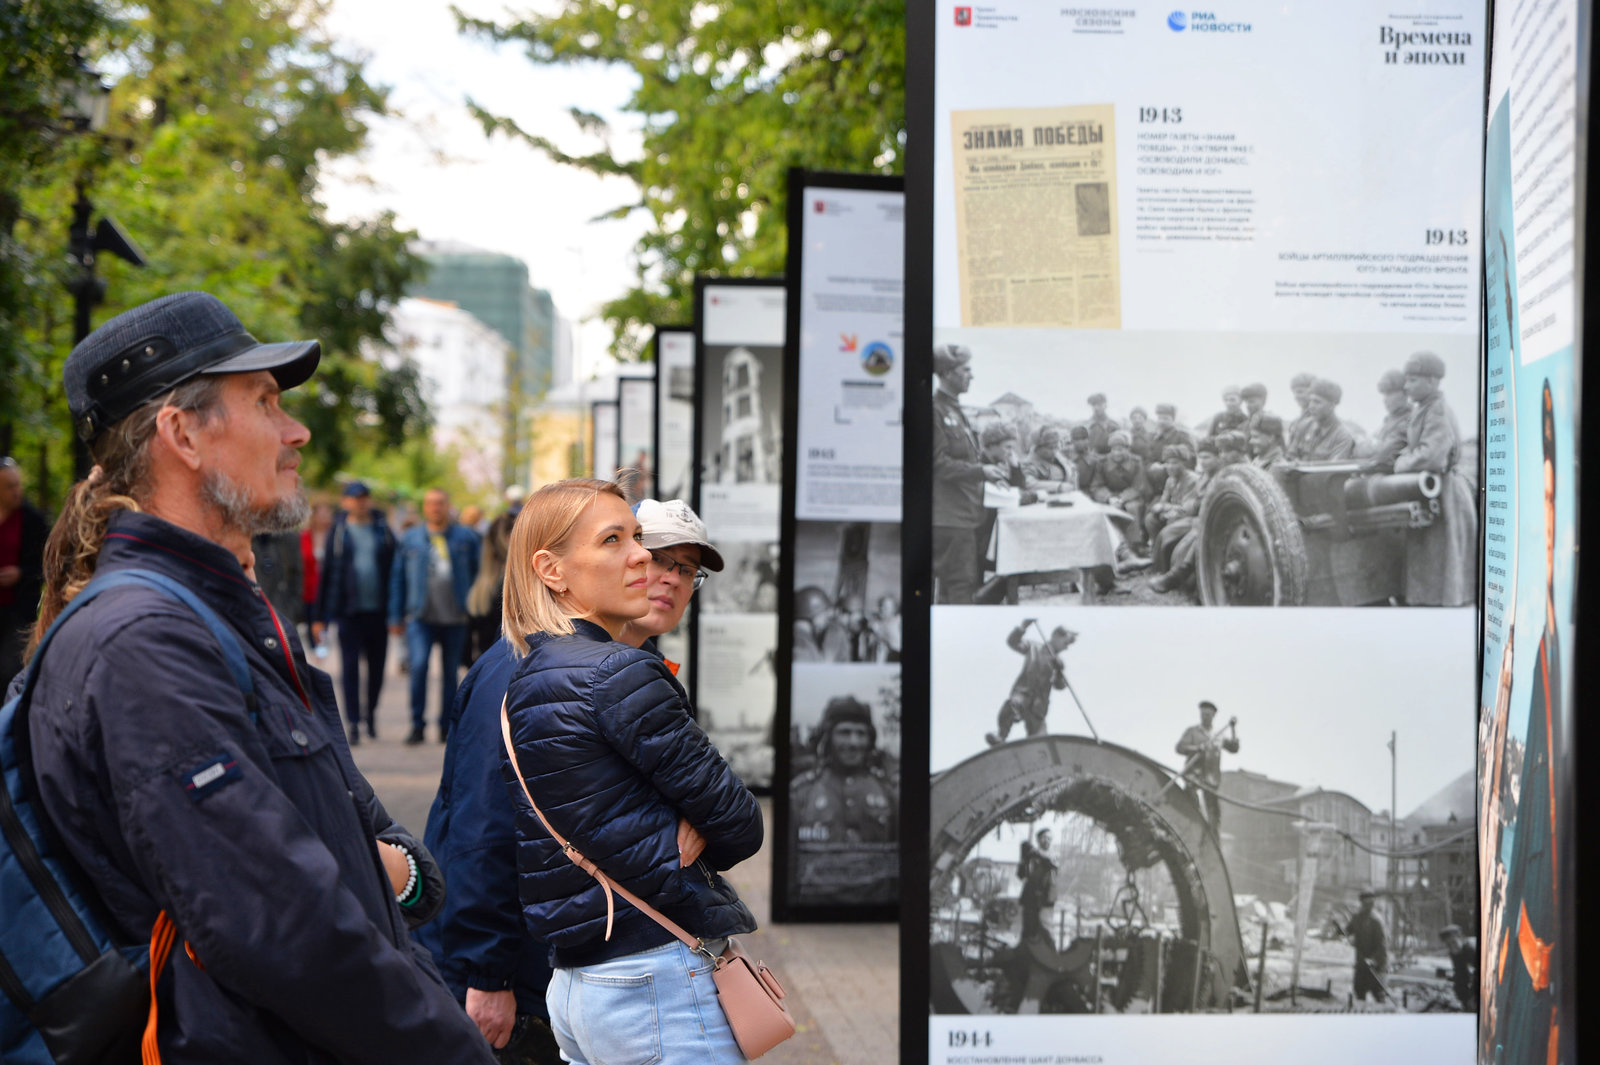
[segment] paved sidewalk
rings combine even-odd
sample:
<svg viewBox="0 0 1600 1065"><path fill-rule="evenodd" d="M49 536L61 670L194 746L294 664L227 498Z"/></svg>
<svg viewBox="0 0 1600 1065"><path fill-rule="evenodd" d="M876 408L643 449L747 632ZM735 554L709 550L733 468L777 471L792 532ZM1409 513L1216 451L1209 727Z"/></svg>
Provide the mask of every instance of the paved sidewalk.
<svg viewBox="0 0 1600 1065"><path fill-rule="evenodd" d="M758 918L762 930L744 940L747 951L769 963L783 980L798 1027L796 1036L761 1059L774 1065L882 1065L899 1059L899 929L890 924L771 924L770 919L771 846L764 846L759 854L727 874ZM416 833L422 832L439 781L444 749L436 740L437 661L430 682L427 742L409 747L402 742L409 729L406 677L392 670L386 680L377 718L378 740L365 739L353 750L354 758L393 817ZM762 799L770 845L771 801Z"/></svg>

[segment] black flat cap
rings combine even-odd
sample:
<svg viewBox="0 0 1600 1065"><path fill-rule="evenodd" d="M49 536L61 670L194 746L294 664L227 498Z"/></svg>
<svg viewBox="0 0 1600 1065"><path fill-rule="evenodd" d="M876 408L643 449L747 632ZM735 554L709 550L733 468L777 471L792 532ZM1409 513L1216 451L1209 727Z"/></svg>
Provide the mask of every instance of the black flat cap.
<svg viewBox="0 0 1600 1065"><path fill-rule="evenodd" d="M191 291L166 296L131 309L107 321L76 346L65 361L63 377L70 410L79 436L91 440L144 404L159 397L196 375L266 371L272 372L282 390L293 388L309 378L320 360L320 343L314 340L273 343L259 343L221 301L205 292Z"/></svg>

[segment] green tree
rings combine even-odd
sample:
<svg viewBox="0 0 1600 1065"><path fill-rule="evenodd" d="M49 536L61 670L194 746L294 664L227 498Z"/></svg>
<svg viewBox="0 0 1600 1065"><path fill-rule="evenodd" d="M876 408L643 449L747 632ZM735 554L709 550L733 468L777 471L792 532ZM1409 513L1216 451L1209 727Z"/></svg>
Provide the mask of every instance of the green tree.
<svg viewBox="0 0 1600 1065"><path fill-rule="evenodd" d="M637 159L617 159L606 144L610 130L600 117L576 108L570 113L580 130L601 137L601 149L584 155L564 152L548 134L531 130L468 101L487 132L519 137L555 159L597 174L628 176L640 189L637 201L620 205L608 217L648 210L654 225L637 246L635 287L602 308L615 333L614 355L637 358L648 324L689 320L694 274L747 275L781 273L785 261L787 172L791 166L877 173L901 173L904 136L904 0L776 0L770 3L692 0L564 0L556 13L500 22L456 14L463 32L524 45L531 61L541 64L599 62L630 67L640 80L626 108L643 122L643 150Z"/></svg>
<svg viewBox="0 0 1600 1065"><path fill-rule="evenodd" d="M57 168L70 151L72 126L65 114L68 97L62 89L83 73L81 58L105 28L104 15L97 0L0 0L0 381L7 385L0 389L0 454L11 453L19 435L32 431L34 420L24 398L39 386L43 357L38 337L49 300L56 298L50 256L41 257L14 236L22 210L22 192L39 174Z"/></svg>
<svg viewBox="0 0 1600 1065"><path fill-rule="evenodd" d="M413 235L397 227L392 214L354 223L332 223L316 196L320 161L360 150L371 118L386 108L386 90L367 82L360 62L340 54L322 26L322 0L158 0L120 10L89 57L103 68L122 71L112 96L112 120L103 138L79 138L87 146L65 164L38 171L21 195L16 238L38 262L58 260L66 244L71 202L81 182L100 212L114 216L141 245L149 265L139 270L103 257L99 265L109 295L95 320L168 292L197 287L218 295L263 339L314 336L323 341L325 361L313 385L290 396L292 409L314 429L305 469L313 483L340 469L364 442L390 446L428 426L414 366L382 363L363 351L369 341L381 338L389 307L423 266L407 249ZM65 456L67 417L59 386L61 360L72 344L66 298L58 289L49 295L61 306L25 326L37 345L19 402L33 412L38 454ZM58 497L70 473L59 459L46 471L45 498Z"/></svg>

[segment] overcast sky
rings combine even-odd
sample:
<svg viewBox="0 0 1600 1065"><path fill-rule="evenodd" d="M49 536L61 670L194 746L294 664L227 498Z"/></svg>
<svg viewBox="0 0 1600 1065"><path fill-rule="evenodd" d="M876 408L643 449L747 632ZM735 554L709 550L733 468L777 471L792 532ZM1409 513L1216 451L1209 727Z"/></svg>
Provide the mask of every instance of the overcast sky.
<svg viewBox="0 0 1600 1065"><path fill-rule="evenodd" d="M575 106L617 119L635 80L630 71L593 65L537 67L515 46L497 47L458 35L446 0L334 0L328 19L331 35L367 60L367 77L392 87L391 104L399 116L374 123L369 151L326 168L322 191L334 219L372 215L388 207L425 239L459 241L525 260L534 286L550 290L560 315L574 321L595 316L599 304L622 293L632 282L631 248L647 226L645 214L591 225L588 220L637 196L631 182L596 177L549 161L536 151L499 137L489 141L465 108L468 96L573 152L595 150L600 142L578 133L567 112ZM591 320L574 340L584 365L598 366L611 336L608 328ZM640 139L626 119L614 123L613 149L624 158L637 154ZM480 16L503 18L506 5L485 0L461 0L459 5Z"/></svg>

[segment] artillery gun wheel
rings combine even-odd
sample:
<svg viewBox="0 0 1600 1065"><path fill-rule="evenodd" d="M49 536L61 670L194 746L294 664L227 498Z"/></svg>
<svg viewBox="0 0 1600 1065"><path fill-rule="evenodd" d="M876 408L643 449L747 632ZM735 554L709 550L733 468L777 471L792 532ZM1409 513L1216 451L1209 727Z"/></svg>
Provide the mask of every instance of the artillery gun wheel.
<svg viewBox="0 0 1600 1065"><path fill-rule="evenodd" d="M1208 490L1199 513L1200 535L1197 562L1197 581L1203 605L1269 606L1300 605L1305 601L1309 577L1305 544L1297 515L1290 500L1271 474L1254 466L1236 464L1219 471Z"/></svg>

